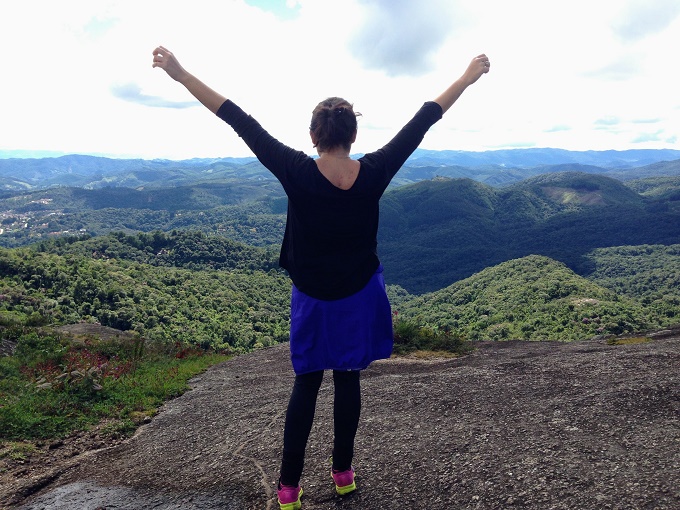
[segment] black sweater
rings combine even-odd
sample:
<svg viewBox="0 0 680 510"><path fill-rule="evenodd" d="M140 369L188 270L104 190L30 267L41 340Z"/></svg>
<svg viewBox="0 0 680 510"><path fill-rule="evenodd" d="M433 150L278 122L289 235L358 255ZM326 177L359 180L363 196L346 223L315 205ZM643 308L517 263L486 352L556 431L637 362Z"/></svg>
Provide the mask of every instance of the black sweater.
<svg viewBox="0 0 680 510"><path fill-rule="evenodd" d="M379 216L379 200L391 180L406 160L419 145L428 129L443 116L441 108L437 103L427 102L387 145L358 159L361 165L356 180L351 188L343 190L335 186L323 176L312 157L286 146L274 138L256 121L228 99L218 110L217 116L232 126L266 168L270 170L281 183L288 197L287 222L279 260L280 266L286 269L299 290L317 299L332 300L347 297L362 289L379 266L377 251L377 236Z"/></svg>

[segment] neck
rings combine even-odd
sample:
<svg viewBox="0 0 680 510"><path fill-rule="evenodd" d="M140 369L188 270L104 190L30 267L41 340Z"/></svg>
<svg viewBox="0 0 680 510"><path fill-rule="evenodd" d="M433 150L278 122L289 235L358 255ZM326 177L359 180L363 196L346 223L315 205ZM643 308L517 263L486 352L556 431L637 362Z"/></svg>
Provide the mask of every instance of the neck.
<svg viewBox="0 0 680 510"><path fill-rule="evenodd" d="M319 152L319 158L338 159L350 159L349 151L344 149L336 149L329 151Z"/></svg>

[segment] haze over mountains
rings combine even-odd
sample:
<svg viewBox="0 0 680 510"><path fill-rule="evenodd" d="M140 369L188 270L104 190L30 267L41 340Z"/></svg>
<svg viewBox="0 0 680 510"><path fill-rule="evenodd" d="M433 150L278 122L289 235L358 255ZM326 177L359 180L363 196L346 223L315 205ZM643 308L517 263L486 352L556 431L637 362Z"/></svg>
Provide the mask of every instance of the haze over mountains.
<svg viewBox="0 0 680 510"><path fill-rule="evenodd" d="M0 159L0 190L21 191L57 186L72 186L92 189L103 187L137 187L144 186L163 187L184 185L203 181L208 182L226 179L274 180L272 176L255 158L235 158L195 159L178 161L162 160L116 159L78 155L69 155L60 157ZM519 181L531 176L558 171L577 170L592 173L604 173L620 179L631 179L652 175L677 175L677 170L660 168L637 170L646 166L680 159L680 150L587 151L581 152L552 149L520 149L479 152L453 151L434 151L417 149L393 181L393 186L409 183L438 176L453 177L467 177L496 186Z"/></svg>

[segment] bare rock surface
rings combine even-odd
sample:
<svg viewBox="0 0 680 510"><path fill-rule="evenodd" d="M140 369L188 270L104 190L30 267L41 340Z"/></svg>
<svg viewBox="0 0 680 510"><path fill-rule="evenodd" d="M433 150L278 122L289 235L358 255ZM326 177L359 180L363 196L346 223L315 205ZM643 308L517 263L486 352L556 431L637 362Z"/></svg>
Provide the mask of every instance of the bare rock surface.
<svg viewBox="0 0 680 510"><path fill-rule="evenodd" d="M643 343L612 345L596 340L569 343L531 342L479 343L474 353L461 358L416 359L398 358L377 362L362 374L363 407L355 454L358 491L344 499L334 494L329 462L332 440L332 378L327 373L320 393L303 476L303 510L350 508L373 510L392 508L465 509L529 508L542 509L680 509L680 338L676 330ZM286 344L233 359L211 369L192 381L192 390L165 405L161 412L128 441L74 458L16 486L0 508L105 510L120 509L277 509L275 485L278 476L284 415L293 379Z"/></svg>

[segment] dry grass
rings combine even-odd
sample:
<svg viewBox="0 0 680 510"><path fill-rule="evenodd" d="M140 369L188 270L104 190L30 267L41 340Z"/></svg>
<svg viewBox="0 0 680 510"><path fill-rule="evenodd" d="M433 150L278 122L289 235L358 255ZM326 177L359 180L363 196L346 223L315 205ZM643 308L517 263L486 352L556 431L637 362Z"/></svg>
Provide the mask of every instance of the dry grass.
<svg viewBox="0 0 680 510"><path fill-rule="evenodd" d="M627 345L645 343L651 341L651 339L647 337L629 337L625 338L614 338L607 340L607 344L612 345Z"/></svg>

